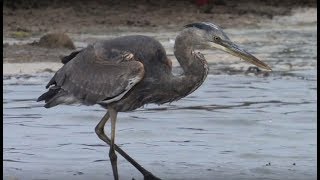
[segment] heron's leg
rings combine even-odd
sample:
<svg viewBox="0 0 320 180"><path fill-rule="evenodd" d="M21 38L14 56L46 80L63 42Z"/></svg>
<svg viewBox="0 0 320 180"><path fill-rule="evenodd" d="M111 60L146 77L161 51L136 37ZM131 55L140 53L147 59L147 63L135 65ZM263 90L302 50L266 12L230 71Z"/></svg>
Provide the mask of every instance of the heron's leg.
<svg viewBox="0 0 320 180"><path fill-rule="evenodd" d="M115 146L114 148L115 142L115 131L116 125L117 113L114 109L110 108L109 109L110 116L111 122L111 141L109 153L109 156L111 163L113 171L114 179L117 180L119 179L118 175L117 164L117 156L115 152Z"/></svg>
<svg viewBox="0 0 320 180"><path fill-rule="evenodd" d="M143 174L145 180L149 179L160 180L160 179L156 177L148 171L145 169L132 158L119 147L115 144L114 145L114 149L129 162ZM95 131L98 137L103 141L109 145L111 144L111 140L107 136L104 131L104 127L107 121L109 120L110 116L109 112L107 112L95 128Z"/></svg>
<svg viewBox="0 0 320 180"><path fill-rule="evenodd" d="M106 123L110 117L109 113L108 111L97 125L95 128L95 131L98 137L102 140L109 145L110 145L110 139L105 135L104 131L104 127Z"/></svg>

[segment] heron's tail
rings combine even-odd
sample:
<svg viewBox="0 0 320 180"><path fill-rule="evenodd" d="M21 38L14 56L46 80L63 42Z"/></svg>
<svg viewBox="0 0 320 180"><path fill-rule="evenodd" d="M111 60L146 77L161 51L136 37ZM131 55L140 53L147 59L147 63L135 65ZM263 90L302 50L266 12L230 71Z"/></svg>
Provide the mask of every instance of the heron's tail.
<svg viewBox="0 0 320 180"><path fill-rule="evenodd" d="M39 97L38 96L37 102L42 101L44 100L46 104L45 105L44 107L47 108L53 107L50 102L52 102L53 99L55 99L55 97L59 92L61 88L57 86L54 86L50 88L47 92L43 94Z"/></svg>
<svg viewBox="0 0 320 180"><path fill-rule="evenodd" d="M75 97L69 94L64 90L60 88L62 87L56 86L52 86L54 87L50 87L48 91L40 96L37 100L37 102L42 101L44 100L46 104L43 106L46 108L50 108L56 106L60 104L71 104L76 102L77 101Z"/></svg>

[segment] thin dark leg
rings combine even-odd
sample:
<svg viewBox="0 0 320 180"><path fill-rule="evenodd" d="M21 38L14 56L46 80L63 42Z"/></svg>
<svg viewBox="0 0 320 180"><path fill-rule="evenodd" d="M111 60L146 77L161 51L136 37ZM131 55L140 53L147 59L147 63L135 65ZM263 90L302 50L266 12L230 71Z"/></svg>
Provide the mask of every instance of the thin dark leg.
<svg viewBox="0 0 320 180"><path fill-rule="evenodd" d="M127 154L119 147L115 144L114 145L114 149L121 155L136 168L143 174L145 180L160 180L160 179L156 177L148 171L145 169L132 158ZM103 141L109 145L111 144L111 142L109 138L106 135L104 131L104 127L110 116L108 111L95 128L95 131L98 137Z"/></svg>
<svg viewBox="0 0 320 180"><path fill-rule="evenodd" d="M109 111L111 122L111 142L110 146L109 155L111 162L112 168L113 170L114 180L118 180L119 179L118 175L117 164L117 156L115 152L114 146L115 138L115 130L116 126L117 112L114 110L110 108L109 107Z"/></svg>

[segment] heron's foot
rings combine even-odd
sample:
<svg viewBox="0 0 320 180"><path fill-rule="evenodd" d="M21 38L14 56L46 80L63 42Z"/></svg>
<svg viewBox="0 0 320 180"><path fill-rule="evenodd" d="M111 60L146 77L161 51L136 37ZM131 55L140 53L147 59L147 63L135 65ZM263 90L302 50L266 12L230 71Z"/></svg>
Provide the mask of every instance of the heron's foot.
<svg viewBox="0 0 320 180"><path fill-rule="evenodd" d="M148 172L148 173L144 175L144 180L161 180L161 179L153 175L152 173Z"/></svg>

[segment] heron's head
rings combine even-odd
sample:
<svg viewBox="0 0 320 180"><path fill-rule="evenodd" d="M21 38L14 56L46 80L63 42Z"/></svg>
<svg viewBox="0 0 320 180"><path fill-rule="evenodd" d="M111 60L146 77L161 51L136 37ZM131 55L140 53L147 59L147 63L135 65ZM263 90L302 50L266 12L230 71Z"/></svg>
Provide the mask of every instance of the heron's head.
<svg viewBox="0 0 320 180"><path fill-rule="evenodd" d="M212 23L202 22L200 23L195 23L189 24L185 26L187 33L189 33L189 36L191 39L193 47L199 49L210 49L214 48L219 49L226 52L238 57L239 57L244 60L255 65L260 68L270 71L271 71L271 69L268 65L261 61L245 50L241 48L230 40L220 27Z"/></svg>

